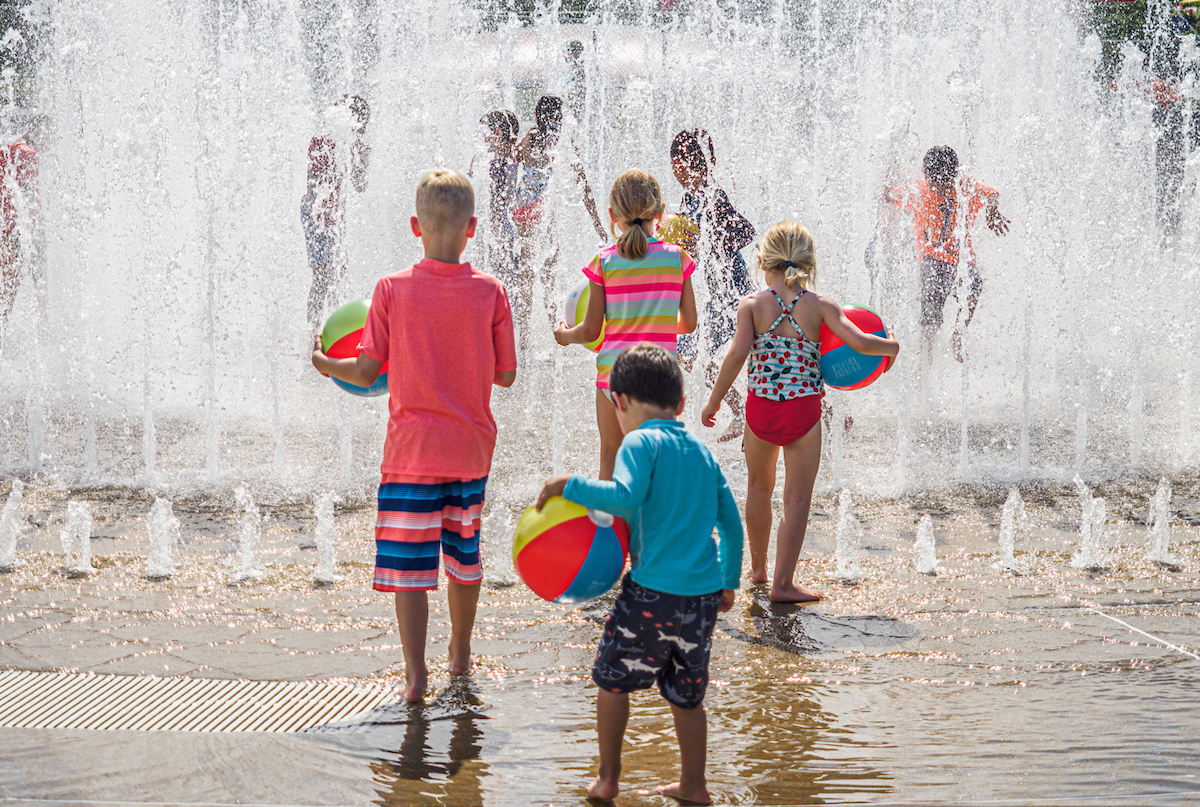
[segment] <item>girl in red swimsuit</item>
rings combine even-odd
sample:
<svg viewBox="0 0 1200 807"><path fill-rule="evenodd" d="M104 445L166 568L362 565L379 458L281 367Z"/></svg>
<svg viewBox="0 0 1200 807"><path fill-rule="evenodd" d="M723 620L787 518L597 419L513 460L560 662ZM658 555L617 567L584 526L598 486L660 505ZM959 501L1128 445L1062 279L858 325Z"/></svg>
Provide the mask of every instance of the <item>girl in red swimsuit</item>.
<svg viewBox="0 0 1200 807"><path fill-rule="evenodd" d="M846 318L837 302L809 290L817 274L813 240L805 228L793 222L782 222L770 227L759 248L758 262L769 288L743 298L738 306L736 332L701 417L705 426L712 427L722 401L749 356L748 391L744 453L749 471L745 519L751 558L751 579L766 582L766 558L773 515L771 505L778 455L782 447L785 463L784 510L778 529L775 570L769 597L775 602L803 602L821 599L818 592L792 582L805 534L821 447L820 414L824 387L819 365L819 335L822 322L856 351L870 355L896 356L900 347L895 340L864 333Z"/></svg>

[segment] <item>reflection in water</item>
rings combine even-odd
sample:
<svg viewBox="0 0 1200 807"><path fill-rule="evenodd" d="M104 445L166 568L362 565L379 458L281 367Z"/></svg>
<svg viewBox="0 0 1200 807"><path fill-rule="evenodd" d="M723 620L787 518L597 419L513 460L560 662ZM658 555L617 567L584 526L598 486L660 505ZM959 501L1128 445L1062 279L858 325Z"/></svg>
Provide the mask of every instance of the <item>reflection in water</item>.
<svg viewBox="0 0 1200 807"><path fill-rule="evenodd" d="M385 720L378 713L373 716L373 726L404 723L405 730L398 749L384 752L382 757L370 765L378 797L377 804L400 807L421 804L450 804L475 805L483 803L481 783L489 768L480 758L483 733L478 721L485 719L476 708L481 702L467 677L455 677L446 691L432 704L406 705L393 712L396 721Z"/></svg>
<svg viewBox="0 0 1200 807"><path fill-rule="evenodd" d="M728 634L742 641L773 648L797 655L814 655L823 653L886 648L916 637L919 631L913 626L894 618L876 615L853 615L833 616L820 612L819 606L772 603L764 596L755 596L749 602L744 612L757 631L757 635L740 629L722 619L718 624Z"/></svg>

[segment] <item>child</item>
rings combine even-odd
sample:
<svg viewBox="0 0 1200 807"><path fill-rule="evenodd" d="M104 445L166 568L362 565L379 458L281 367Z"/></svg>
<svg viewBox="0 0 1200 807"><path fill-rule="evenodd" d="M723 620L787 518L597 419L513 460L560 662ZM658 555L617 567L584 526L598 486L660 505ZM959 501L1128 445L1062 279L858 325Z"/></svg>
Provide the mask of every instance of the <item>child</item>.
<svg viewBox="0 0 1200 807"><path fill-rule="evenodd" d="M618 793L621 768L621 747L629 709L629 692L657 684L663 697L670 703L681 754L680 781L658 788L660 793L690 802L711 803L705 780L706 716L703 708L712 635L717 613L731 609L740 574L743 534L735 502L721 469L708 450L675 419L684 409L682 374L671 352L655 345L640 345L622 352L612 367L610 387L617 419L625 436L618 453L613 481L599 481L576 475L548 480L537 503L539 509L553 496L561 495L569 500L628 519L631 529L631 567L605 625L592 673L597 692L597 725L600 749L599 775L587 789L588 798L613 799ZM720 542L711 538L715 524Z"/></svg>
<svg viewBox="0 0 1200 807"><path fill-rule="evenodd" d="M319 328L328 296L344 278L347 262L344 244L346 206L344 188L347 172L356 191L366 191L370 150L364 140L371 110L365 99L356 95L346 97L325 112L322 121L324 133L313 136L309 145L306 193L301 202L301 215L309 264L313 275L308 302L308 323L314 330Z"/></svg>
<svg viewBox="0 0 1200 807"><path fill-rule="evenodd" d="M599 479L611 480L617 451L623 438L609 390L609 374L616 358L623 349L645 342L656 344L675 355L677 333L691 333L696 327L696 306L690 278L696 263L677 246L657 240L652 235L664 211L659 184L652 175L637 169L624 172L614 183L609 195L609 214L616 244L601 251L582 271L590 282L590 298L584 320L570 329L561 320L553 335L560 346L597 340L607 321L604 342L597 356L596 409L601 446Z"/></svg>
<svg viewBox="0 0 1200 807"><path fill-rule="evenodd" d="M706 332L709 350L714 353L733 336L736 324L736 312L740 296L753 292L753 285L740 251L754 239L755 231L750 222L734 209L725 192L712 181L712 171L716 164L712 140L707 131L700 129L680 131L672 142L670 153L675 177L685 191L680 205L682 214L696 224L698 233L694 243L683 245L705 265L705 277L709 293L706 308ZM727 400L733 410L734 418L728 430L718 439L729 440L742 435L742 402L737 391L730 389ZM695 337L686 337L681 342L680 351L689 367L699 349ZM716 368L714 357L705 369L711 384Z"/></svg>
<svg viewBox="0 0 1200 807"><path fill-rule="evenodd" d="M821 435L819 426L823 385L819 364L819 335L822 322L851 347L864 354L896 357L900 346L894 339L865 334L847 319L835 301L807 290L816 277L816 262L812 238L805 228L791 221L772 225L760 245L758 260L769 288L744 298L738 306L736 332L701 418L711 428L721 401L749 355L750 359L744 452L748 469L748 487L745 518L751 557L751 580L766 581L766 559L772 515L771 505L779 448L783 447L785 467L784 510L778 529L776 562L770 597L775 602L803 602L819 600L822 595L792 580L805 535L813 486L820 461Z"/></svg>
<svg viewBox="0 0 1200 807"><path fill-rule="evenodd" d="M458 261L476 226L473 190L468 180L458 172L442 169L429 172L419 181L411 229L422 241L425 257L418 264L377 281L357 359L329 359L316 339L311 360L317 370L357 385L370 385L389 360L389 416L379 490L374 590L395 593L395 606L405 662L405 699L420 702L428 685L425 652L429 590L436 589L439 546L446 567L450 618L449 671L459 675L470 671L470 642L482 573L479 551L480 515L497 432L490 408L491 385L512 386L517 372L511 311L503 285L495 278Z"/></svg>
<svg viewBox="0 0 1200 807"><path fill-rule="evenodd" d="M516 290L522 278L517 269L515 226L509 211L516 189L517 167L514 151L518 136L519 125L515 114L507 110L494 110L484 115L480 121L488 154L487 174L489 183L487 227L485 235L485 270L500 278L506 289ZM519 306L519 301L528 298L529 294L515 293L518 303L514 308L514 319L521 322L524 313Z"/></svg>
<svg viewBox="0 0 1200 807"><path fill-rule="evenodd" d="M1006 235L1010 223L998 210L998 192L968 176L959 176L958 156L950 146L935 146L926 153L923 160L924 179L919 179L910 186L886 190L885 198L890 202L913 213L917 252L920 260L921 320L926 357L928 361L932 347L933 336L943 323L943 308L950 295L958 296L960 253L958 216L960 200L965 208L961 228L968 255L966 281L968 285L962 329L969 325L982 290L982 283L970 234L979 212L986 207L986 224L996 235ZM956 325L951 337L951 344L956 360L963 361L962 338L956 315Z"/></svg>

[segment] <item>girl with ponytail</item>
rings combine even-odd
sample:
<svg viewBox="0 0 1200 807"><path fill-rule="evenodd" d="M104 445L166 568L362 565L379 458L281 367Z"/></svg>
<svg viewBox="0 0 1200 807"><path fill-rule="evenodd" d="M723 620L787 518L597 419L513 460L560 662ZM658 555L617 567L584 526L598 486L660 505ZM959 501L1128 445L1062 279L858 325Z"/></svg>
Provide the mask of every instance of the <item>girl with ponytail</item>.
<svg viewBox="0 0 1200 807"><path fill-rule="evenodd" d="M773 516L771 505L779 450L783 449L785 466L784 509L778 528L775 568L770 593L772 602L806 602L820 599L822 595L792 581L806 531L813 486L819 465L821 446L820 417L824 386L819 364L820 327L823 323L849 346L862 354L896 357L900 346L892 339L864 333L846 318L836 301L811 291L817 270L813 238L803 226L786 220L769 228L760 246L757 259L769 288L743 298L738 307L735 335L702 415L704 426L712 427L722 401L749 356L744 453L749 473L745 518L751 557L751 580L767 581L766 559Z"/></svg>
<svg viewBox="0 0 1200 807"><path fill-rule="evenodd" d="M599 479L611 481L617 451L624 437L609 393L608 377L616 358L624 349L644 343L656 344L676 356L676 334L694 332L698 320L691 279L696 263L682 248L653 237L665 209L658 181L648 173L637 169L624 172L614 183L609 198L609 215L615 244L601 251L582 271L589 281L589 300L584 320L572 328L561 321L553 334L560 345L593 342L604 332L604 340L597 354L596 411L601 447Z"/></svg>

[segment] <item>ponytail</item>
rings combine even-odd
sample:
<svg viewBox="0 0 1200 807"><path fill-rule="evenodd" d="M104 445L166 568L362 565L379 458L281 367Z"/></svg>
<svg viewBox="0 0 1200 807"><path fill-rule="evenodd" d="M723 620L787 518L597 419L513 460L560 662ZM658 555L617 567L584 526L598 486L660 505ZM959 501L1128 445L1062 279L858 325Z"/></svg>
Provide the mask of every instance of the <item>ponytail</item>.
<svg viewBox="0 0 1200 807"><path fill-rule="evenodd" d="M794 222L784 221L773 225L764 236L759 248L758 257L760 271L774 270L783 271L785 282L789 288L809 288L815 283L817 268L814 243L811 234L801 225Z"/></svg>
<svg viewBox="0 0 1200 807"><path fill-rule="evenodd" d="M664 209L660 187L656 179L645 171L634 169L621 174L614 183L610 192L609 203L614 219L612 230L620 256L629 260L638 260L645 256L648 250L648 239L641 226L660 216ZM617 220L628 228L618 236L616 230Z"/></svg>

